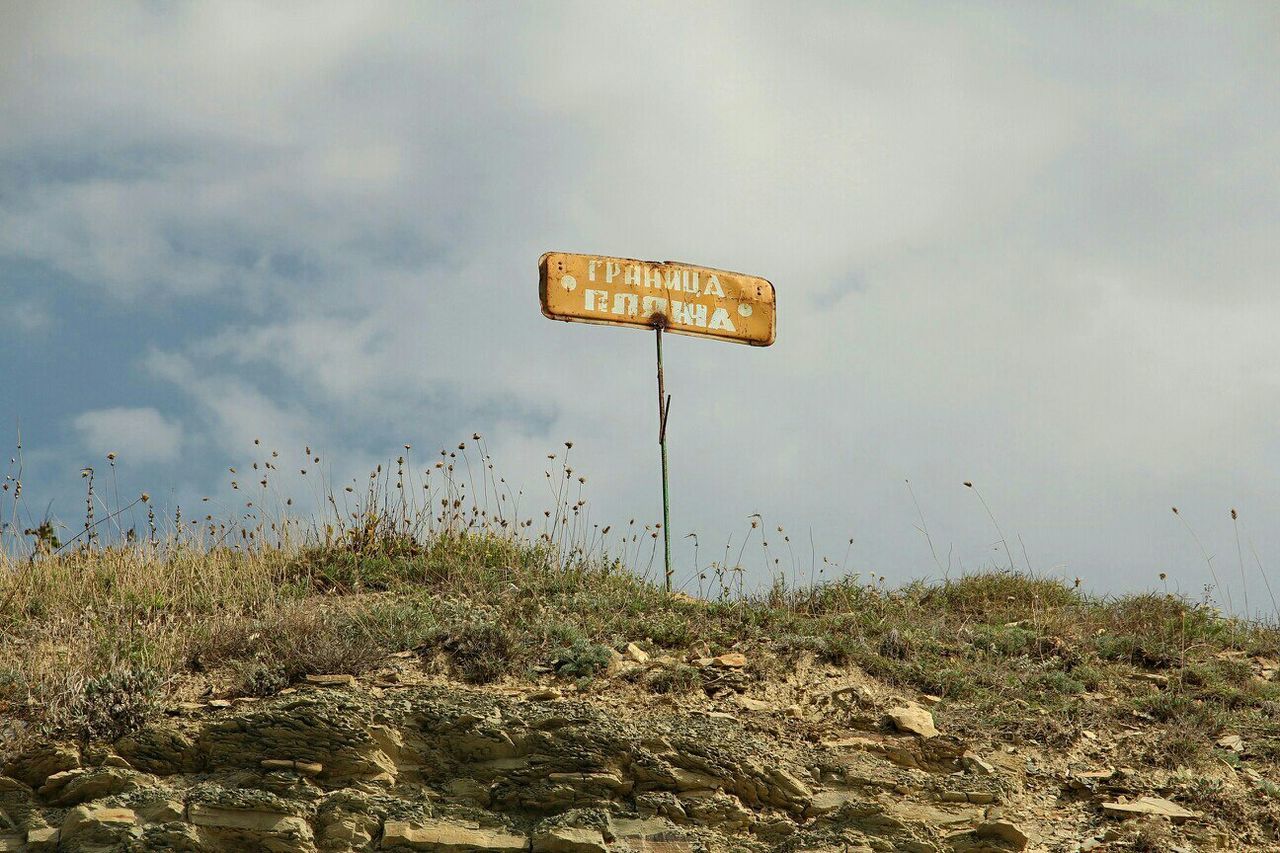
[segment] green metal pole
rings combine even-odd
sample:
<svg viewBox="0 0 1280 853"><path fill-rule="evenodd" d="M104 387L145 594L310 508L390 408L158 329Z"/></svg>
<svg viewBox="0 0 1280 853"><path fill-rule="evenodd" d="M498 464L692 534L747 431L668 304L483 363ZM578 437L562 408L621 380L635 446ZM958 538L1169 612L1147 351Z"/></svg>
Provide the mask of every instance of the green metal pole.
<svg viewBox="0 0 1280 853"><path fill-rule="evenodd" d="M665 389L662 354L662 325L656 325L657 379L659 415L659 440L661 459L664 552L665 590L670 594L672 585L671 549L670 542L670 525L667 448L665 438L666 423L670 400L665 393Z"/></svg>

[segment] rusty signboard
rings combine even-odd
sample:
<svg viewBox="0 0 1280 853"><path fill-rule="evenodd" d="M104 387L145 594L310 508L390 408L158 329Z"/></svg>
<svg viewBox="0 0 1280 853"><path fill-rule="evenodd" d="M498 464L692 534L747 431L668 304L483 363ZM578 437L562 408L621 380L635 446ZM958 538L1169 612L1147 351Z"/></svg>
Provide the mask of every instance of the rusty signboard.
<svg viewBox="0 0 1280 853"><path fill-rule="evenodd" d="M676 262L654 262L605 256L549 252L540 257L540 293L542 313L551 319L652 329L658 327L670 332L769 347L776 338L775 295L773 285L763 278Z"/></svg>

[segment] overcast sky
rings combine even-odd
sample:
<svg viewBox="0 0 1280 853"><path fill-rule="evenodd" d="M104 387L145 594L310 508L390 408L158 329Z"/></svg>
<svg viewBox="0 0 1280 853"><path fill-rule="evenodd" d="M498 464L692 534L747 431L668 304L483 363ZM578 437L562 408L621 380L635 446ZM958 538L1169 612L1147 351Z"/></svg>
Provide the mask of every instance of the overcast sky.
<svg viewBox="0 0 1280 853"><path fill-rule="evenodd" d="M117 451L124 490L148 489L167 505L227 488L227 468L253 457L253 438L299 457L306 443L320 449L340 480L411 445L428 452L482 431L506 478L541 496L546 456L569 438L597 522L659 519L652 336L638 331L549 322L537 310L537 257L547 249L686 261L769 277L779 294L778 342L768 350L676 337L667 346L673 514L680 582L692 575L692 530L704 563L743 541L751 512L788 529L799 565L826 555L856 571L897 581L940 574L905 482L910 480L941 564L957 572L1010 562L970 480L989 504L1018 564L1111 591L1169 586L1196 595L1211 579L1202 552L1169 508L1178 505L1240 610L1244 591L1229 508L1239 508L1250 610L1272 612L1249 542L1266 568L1280 567L1280 287L1280 8L1270 3L1155 4L905 3L869 4L220 4L6 4L0 11L0 409L6 443L22 422L28 509L78 527L80 468ZM760 554L748 563L753 582L768 578Z"/></svg>

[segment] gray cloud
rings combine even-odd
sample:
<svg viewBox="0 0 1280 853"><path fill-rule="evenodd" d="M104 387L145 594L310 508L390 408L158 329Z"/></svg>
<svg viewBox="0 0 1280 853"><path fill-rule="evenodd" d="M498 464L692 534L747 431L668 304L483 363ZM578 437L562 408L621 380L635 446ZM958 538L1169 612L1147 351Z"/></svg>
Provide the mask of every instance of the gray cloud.
<svg viewBox="0 0 1280 853"><path fill-rule="evenodd" d="M902 578L936 571L902 480L911 478L936 542L967 568L1006 559L988 518L960 481L976 480L1010 537L1021 533L1032 566L1081 575L1103 589L1150 585L1166 569L1194 592L1208 573L1167 507L1178 502L1224 556L1235 551L1226 509L1239 502L1264 554L1280 554L1280 537L1267 536L1280 494L1267 480L1280 384L1273 353L1280 122L1276 14L1264 7L1219 5L1202 9L874 6L316 5L291 9L231 4L179 8L112 5L71 14L11 12L0 91L0 147L0 258L35 260L141 312L166 304L182 319L216 304L229 318L147 358L148 376L183 395L212 461L267 431L281 443L321 442L356 466L395 442L486 430L511 478L538 485L546 447L574 437L601 516L655 515L651 340L633 332L549 324L536 313L534 262L548 248L686 260L767 275L780 292L780 342L767 352L680 339L669 350L677 533L740 539L751 511L791 527L805 566L811 524L819 553L840 557L851 534L855 568Z"/></svg>

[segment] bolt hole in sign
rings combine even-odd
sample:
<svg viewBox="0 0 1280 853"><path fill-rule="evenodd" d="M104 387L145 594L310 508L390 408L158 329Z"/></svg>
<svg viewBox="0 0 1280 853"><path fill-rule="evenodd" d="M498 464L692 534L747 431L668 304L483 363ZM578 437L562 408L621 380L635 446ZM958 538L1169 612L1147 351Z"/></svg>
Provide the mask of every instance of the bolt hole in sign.
<svg viewBox="0 0 1280 853"><path fill-rule="evenodd" d="M604 256L549 252L540 257L540 294L542 313L550 319L651 329L659 327L665 331L759 346L773 345L776 337L775 293L773 285L763 278L676 262L654 262Z"/></svg>

